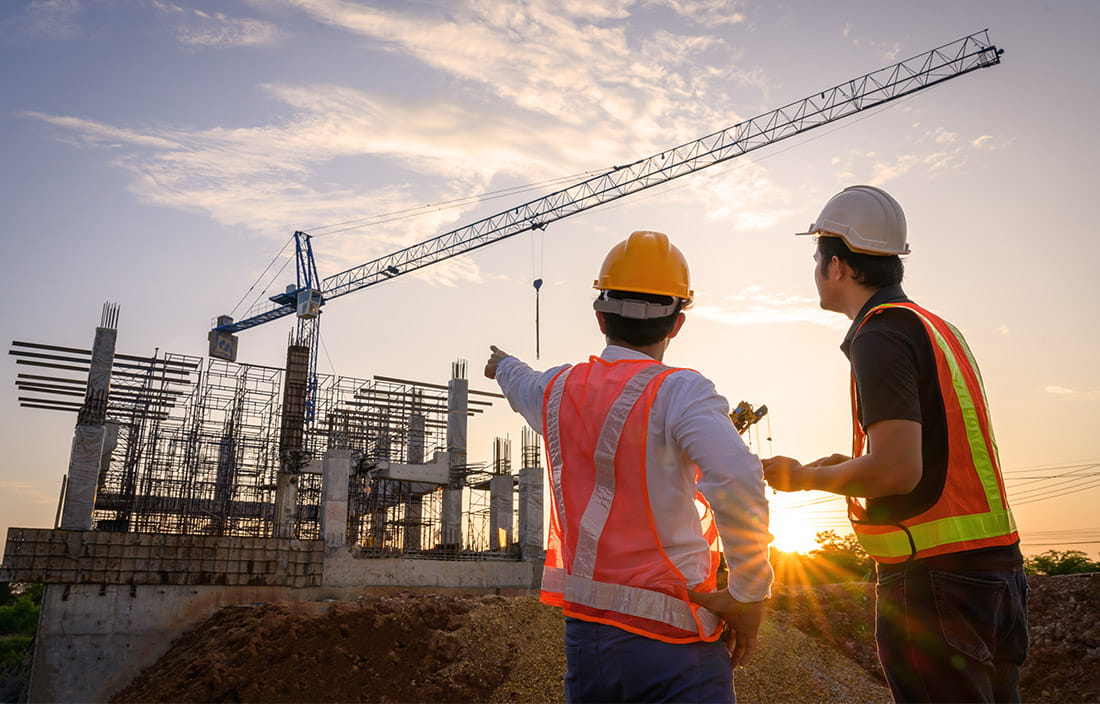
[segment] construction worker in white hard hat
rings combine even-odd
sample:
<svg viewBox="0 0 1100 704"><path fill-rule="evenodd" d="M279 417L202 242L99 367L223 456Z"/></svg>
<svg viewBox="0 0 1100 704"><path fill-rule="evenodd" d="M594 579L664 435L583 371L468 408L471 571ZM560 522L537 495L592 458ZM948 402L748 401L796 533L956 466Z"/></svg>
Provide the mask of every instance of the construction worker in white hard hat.
<svg viewBox="0 0 1100 704"><path fill-rule="evenodd" d="M732 669L747 663L755 648L764 599L769 595L773 576L768 559L768 508L760 463L733 428L726 399L699 372L663 365L665 351L686 320L683 311L693 300L686 260L661 232L638 231L610 250L596 280L595 316L607 346L586 362L538 371L493 346L484 373L497 380L510 405L544 436L549 464L550 527L541 592L541 601L562 608L566 616L566 701L734 702ZM718 572L724 554L728 575Z"/></svg>
<svg viewBox="0 0 1100 704"><path fill-rule="evenodd" d="M909 254L905 217L896 199L877 187L851 186L830 199L805 235L816 236L814 277L822 308L846 315L853 322L840 348L850 360L853 422L852 455L833 454L805 465L784 456L764 460L765 478L781 491L822 490L846 496L852 527L861 544L876 561L878 574L876 638L880 660L896 702L1019 702L1019 672L1028 650L1025 578L1017 531L1008 503L981 378L974 358L958 328L910 300L901 288L903 265L899 255Z"/></svg>

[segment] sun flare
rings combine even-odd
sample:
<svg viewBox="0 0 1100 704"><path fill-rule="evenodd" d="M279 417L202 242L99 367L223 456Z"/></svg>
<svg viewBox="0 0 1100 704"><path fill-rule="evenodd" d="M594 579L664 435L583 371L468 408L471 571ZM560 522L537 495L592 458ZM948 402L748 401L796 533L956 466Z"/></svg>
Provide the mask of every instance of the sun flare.
<svg viewBox="0 0 1100 704"><path fill-rule="evenodd" d="M772 545L778 550L785 552L791 552L808 553L817 548L816 534L820 529L803 520L799 520L798 515L788 511L780 516L773 516L770 530L774 537Z"/></svg>

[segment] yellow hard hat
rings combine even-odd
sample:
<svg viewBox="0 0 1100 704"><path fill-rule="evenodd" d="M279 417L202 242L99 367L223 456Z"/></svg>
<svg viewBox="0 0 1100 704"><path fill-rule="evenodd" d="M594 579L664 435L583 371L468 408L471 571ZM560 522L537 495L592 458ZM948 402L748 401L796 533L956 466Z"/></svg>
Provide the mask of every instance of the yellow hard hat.
<svg viewBox="0 0 1100 704"><path fill-rule="evenodd" d="M651 231L635 231L625 240L614 246L604 259L598 278L594 283L594 288L605 291L610 290L671 296L681 299L687 304L693 299L687 262L680 250L670 243L668 237L663 233Z"/></svg>

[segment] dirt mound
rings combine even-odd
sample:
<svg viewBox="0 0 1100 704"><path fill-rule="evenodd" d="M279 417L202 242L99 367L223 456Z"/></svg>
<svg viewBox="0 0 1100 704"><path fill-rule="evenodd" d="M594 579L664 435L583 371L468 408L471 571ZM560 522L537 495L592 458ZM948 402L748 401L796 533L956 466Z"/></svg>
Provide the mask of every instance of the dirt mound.
<svg viewBox="0 0 1100 704"><path fill-rule="evenodd" d="M561 702L564 669L563 620L558 610L540 604L535 597L396 595L364 597L355 602L263 604L226 608L175 642L169 652L111 701L120 702ZM874 586L866 584L839 584L814 587L777 587L762 631L757 657L734 677L741 702L890 702L875 659L873 639ZM1023 674L1023 699L1029 702L1100 702L1100 578L1100 574L1069 577L1031 577L1032 654Z"/></svg>
<svg viewBox="0 0 1100 704"><path fill-rule="evenodd" d="M564 622L559 611L539 603L536 597L391 595L322 604L277 604L224 608L205 623L180 638L165 656L112 699L118 702L563 702ZM739 696L746 702L888 702L889 694L855 663L778 620L766 622L755 662L735 675Z"/></svg>

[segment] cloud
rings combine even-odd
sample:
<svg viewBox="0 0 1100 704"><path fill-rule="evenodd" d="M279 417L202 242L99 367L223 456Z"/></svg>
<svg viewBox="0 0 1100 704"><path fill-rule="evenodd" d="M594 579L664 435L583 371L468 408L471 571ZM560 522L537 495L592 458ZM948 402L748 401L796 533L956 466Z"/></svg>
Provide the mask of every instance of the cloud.
<svg viewBox="0 0 1100 704"><path fill-rule="evenodd" d="M949 131L942 127L938 127L930 133L929 137L938 144L947 144L956 142L958 138L958 133Z"/></svg>
<svg viewBox="0 0 1100 704"><path fill-rule="evenodd" d="M640 3L633 0L599 3L576 0L533 0L522 5L482 2L370 6L338 0L281 0L319 23L363 38L364 54L383 52L420 62L419 74L460 86L461 100L445 90L384 92L338 84L274 84L256 87L284 107L277 118L263 124L196 129L172 124L112 125L74 115L24 114L63 130L63 138L84 147L109 150L112 164L131 173L130 189L145 203L200 213L220 223L282 241L294 230L362 217L363 213L392 213L422 206L425 192L436 202L472 197L496 186L563 177L626 163L735 123L731 85L750 85L765 91L767 76L726 59L738 53L715 34L668 22L656 29L625 21ZM681 196L713 204L709 218L729 218L737 229L762 229L782 218L789 194L770 183L767 172L745 159L730 167L674 182ZM318 262L323 271L340 271L454 228L468 215L494 212L472 200L461 207L427 210L415 219L399 219L354 232L329 235ZM154 7L181 22L180 41L195 49L278 41L279 32L263 23L212 14L157 0ZM684 18L697 19L714 13L734 22L736 3L712 2L691 5L677 1L665 5ZM453 264L432 277L434 281L477 280L476 268ZM352 163L361 174L386 173L388 186L343 176L336 163ZM255 3L256 8L272 8L275 0Z"/></svg>
<svg viewBox="0 0 1100 704"><path fill-rule="evenodd" d="M279 43L283 37L282 32L272 23L250 18L233 18L220 13L208 13L201 10L185 8L174 4L153 0L152 7L164 13L179 15L182 23L177 27L177 40L188 51L234 47L269 46Z"/></svg>
<svg viewBox="0 0 1100 704"><path fill-rule="evenodd" d="M1078 393L1072 389L1061 386L1053 385L1048 385L1043 389L1048 393L1058 395L1072 395Z"/></svg>
<svg viewBox="0 0 1100 704"><path fill-rule="evenodd" d="M874 151L853 150L845 157L841 156L833 157L833 164L846 182L856 178L869 178L869 182L884 184L912 171L918 171L930 175L963 168L967 165L969 157L975 152L1006 148L1012 144L1012 139L1003 139L985 135L972 139L962 139L958 133L937 127L912 140L911 148L896 155L890 160L878 160ZM871 174L862 177L857 174Z"/></svg>
<svg viewBox="0 0 1100 704"><path fill-rule="evenodd" d="M737 293L727 297L722 305L712 306L698 305L692 308L692 315L733 326L785 323L809 323L832 329L844 330L851 324L841 316L821 310L817 299L769 293L758 286L748 286Z"/></svg>
<svg viewBox="0 0 1100 704"><path fill-rule="evenodd" d="M75 38L79 34L78 16L83 13L82 0L33 0L24 11L24 20L27 33L32 36L40 38L66 40Z"/></svg>
<svg viewBox="0 0 1100 704"><path fill-rule="evenodd" d="M983 135L971 141L970 146L977 150L982 150L995 151L1008 148L1014 143L1015 138L995 137L991 135Z"/></svg>
<svg viewBox="0 0 1100 704"><path fill-rule="evenodd" d="M739 72L731 62L700 62L695 59L722 42L712 34L677 34L667 29L637 36L625 22L597 21L609 19L626 20L635 2L619 1L601 12L579 10L581 2L537 0L519 5L491 2L450 3L434 9L412 10L363 6L340 0L283 0L288 5L307 13L315 20L372 40L372 45L416 59L459 80L475 83L516 107L553 116L555 120L578 125L599 123L630 124L633 137L661 141L654 150L665 147L669 133L696 136L699 117L716 126L719 116L730 114L729 104L718 104L729 91L713 89L742 77L759 80L752 72ZM671 9L690 19L713 17L735 18L733 2L682 3L676 0L663 0ZM670 47L677 49L675 66L668 63ZM694 99L705 94L709 102Z"/></svg>
<svg viewBox="0 0 1100 704"><path fill-rule="evenodd" d="M746 17L738 8L744 3L727 0L651 0L654 5L664 5L675 11L679 15L699 24L713 25L745 23Z"/></svg>

